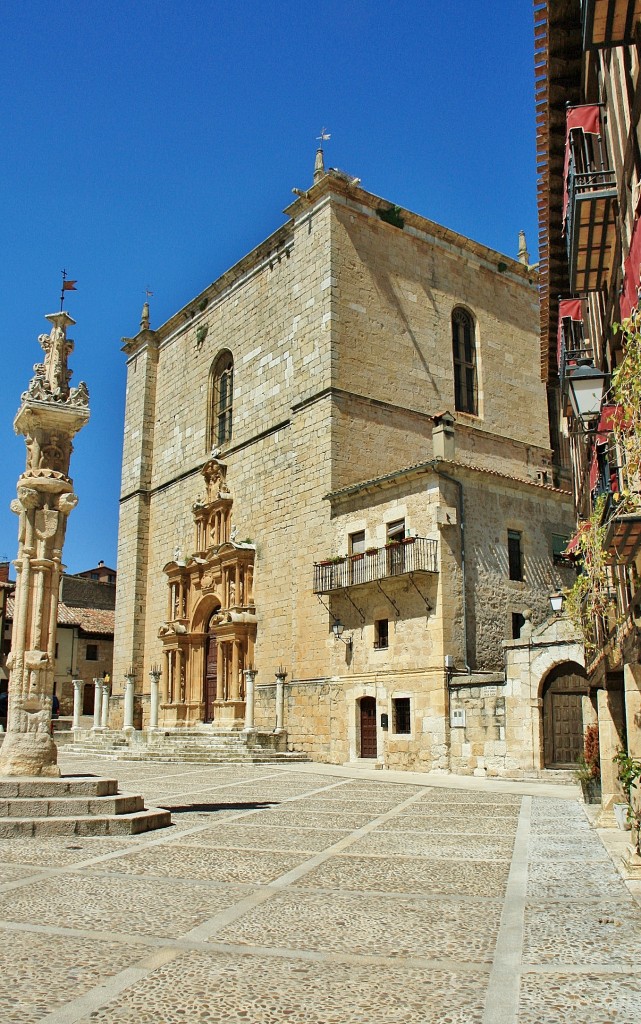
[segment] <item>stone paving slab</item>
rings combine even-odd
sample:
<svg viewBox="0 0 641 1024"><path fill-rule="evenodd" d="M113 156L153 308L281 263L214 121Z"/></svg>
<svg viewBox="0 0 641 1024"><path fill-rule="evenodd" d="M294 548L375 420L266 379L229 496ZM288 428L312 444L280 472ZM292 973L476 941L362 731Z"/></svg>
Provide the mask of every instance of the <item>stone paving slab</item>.
<svg viewBox="0 0 641 1024"><path fill-rule="evenodd" d="M184 953L179 959L153 972L146 981L121 996L108 1007L91 1016L92 1024L181 1024L204 1021L208 1024L229 1024L242 1021L252 1024L281 1024L288 1020L295 1024L462 1024L482 1024L482 992L485 979L483 975L469 974L462 977L443 971L416 970L397 964L386 967L379 964L374 971L368 966L308 961L292 958L206 954Z"/></svg>
<svg viewBox="0 0 641 1024"><path fill-rule="evenodd" d="M256 885L270 882L292 869L300 862L300 856L270 852L236 851L231 856L229 851L215 846L210 847L203 844L199 836L187 837L176 847L155 849L110 862L109 870L122 872L123 874L153 877L207 879L232 883L252 883Z"/></svg>
<svg viewBox="0 0 641 1024"><path fill-rule="evenodd" d="M394 958L412 957L419 950L429 950L431 958L438 960L458 960L477 963L491 961L501 910L501 902L484 901L483 906L475 906L464 900L453 900L432 905L406 896L365 896L361 894L335 894L330 901L325 895L300 892L276 894L268 903L245 915L233 925L216 934L217 941L255 945L283 946L294 949L357 954L376 954Z"/></svg>
<svg viewBox="0 0 641 1024"><path fill-rule="evenodd" d="M302 887L339 890L417 893L432 895L481 896L492 899L503 898L510 863L468 861L463 872L459 862L421 858L358 857L352 853L330 858L310 873L298 885Z"/></svg>
<svg viewBox="0 0 641 1024"><path fill-rule="evenodd" d="M162 832L133 837L0 839L0 1021L16 1024L291 1024L531 1024L630 1024L638 1019L641 910L616 872L570 787L412 776L309 765L287 767L138 763L116 765L120 788L142 793L147 804L173 808L174 825ZM66 762L76 772L102 772L103 762L71 757Z"/></svg>

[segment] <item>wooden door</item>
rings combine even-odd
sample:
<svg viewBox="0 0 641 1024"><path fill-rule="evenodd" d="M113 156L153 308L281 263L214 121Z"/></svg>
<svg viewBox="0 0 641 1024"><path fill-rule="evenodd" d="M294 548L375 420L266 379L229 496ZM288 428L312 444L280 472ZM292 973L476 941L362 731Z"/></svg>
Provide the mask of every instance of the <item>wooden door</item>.
<svg viewBox="0 0 641 1024"><path fill-rule="evenodd" d="M215 633L209 632L207 639L207 646L205 664L204 695L204 702L205 706L204 715L205 722L211 722L214 717L214 704L217 694L217 655L218 651Z"/></svg>
<svg viewBox="0 0 641 1024"><path fill-rule="evenodd" d="M579 666L569 663L556 667L547 677L543 690L543 719L544 761L545 767L556 768L574 767L583 752L583 722L582 697L589 692L583 669Z"/></svg>
<svg viewBox="0 0 641 1024"><path fill-rule="evenodd" d="M581 695L574 693L552 693L551 709L553 732L553 763L559 765L570 765L575 766L583 750L583 732Z"/></svg>
<svg viewBox="0 0 641 1024"><path fill-rule="evenodd" d="M377 758L376 716L376 702L374 697L363 697L360 702L360 757L365 758Z"/></svg>
<svg viewBox="0 0 641 1024"><path fill-rule="evenodd" d="M82 714L86 716L93 715L94 711L95 691L95 684L86 682L83 689L83 703Z"/></svg>

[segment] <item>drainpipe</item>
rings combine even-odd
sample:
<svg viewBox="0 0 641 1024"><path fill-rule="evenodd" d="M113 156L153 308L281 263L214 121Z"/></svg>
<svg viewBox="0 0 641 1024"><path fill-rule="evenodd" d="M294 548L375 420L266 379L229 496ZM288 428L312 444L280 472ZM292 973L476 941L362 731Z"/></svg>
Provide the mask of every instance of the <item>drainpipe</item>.
<svg viewBox="0 0 641 1024"><path fill-rule="evenodd" d="M464 518L464 505L463 484L459 480L444 472L439 467L438 462L435 462L434 467L436 473L444 479L452 483L457 487L458 493L458 509L460 528L461 560L463 600L463 636L464 666L467 673L471 674L471 668L468 663L468 639L467 616L467 593L466 576Z"/></svg>

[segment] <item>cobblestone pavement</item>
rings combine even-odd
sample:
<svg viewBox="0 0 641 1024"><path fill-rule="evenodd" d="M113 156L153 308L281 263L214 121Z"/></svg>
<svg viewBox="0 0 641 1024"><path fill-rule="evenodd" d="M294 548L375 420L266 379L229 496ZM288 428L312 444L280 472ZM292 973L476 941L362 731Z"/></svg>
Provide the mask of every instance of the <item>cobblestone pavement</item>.
<svg viewBox="0 0 641 1024"><path fill-rule="evenodd" d="M0 1021L5 1024L296 1024L628 1024L639 1019L641 1000L641 911L568 788L442 779L417 783L408 775L394 781L310 766L167 765L85 760L63 755L62 771L116 776L123 791L143 792L148 803L172 808L174 827L138 837L0 840Z"/></svg>

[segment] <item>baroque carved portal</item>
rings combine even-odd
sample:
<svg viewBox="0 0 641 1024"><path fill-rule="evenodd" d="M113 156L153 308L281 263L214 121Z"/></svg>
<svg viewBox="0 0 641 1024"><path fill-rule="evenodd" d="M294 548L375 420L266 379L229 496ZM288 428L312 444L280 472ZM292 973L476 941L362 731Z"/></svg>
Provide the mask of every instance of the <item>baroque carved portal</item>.
<svg viewBox="0 0 641 1024"><path fill-rule="evenodd" d="M218 728L243 728L245 711L243 670L253 664L256 618L253 594L254 544L236 542L232 519L233 499L226 482L227 466L213 454L202 470L206 491L192 506L195 529L195 552L184 561L178 555L163 568L168 580L167 618L158 631L163 643L165 692L161 703L162 725L166 727L211 723Z"/></svg>

